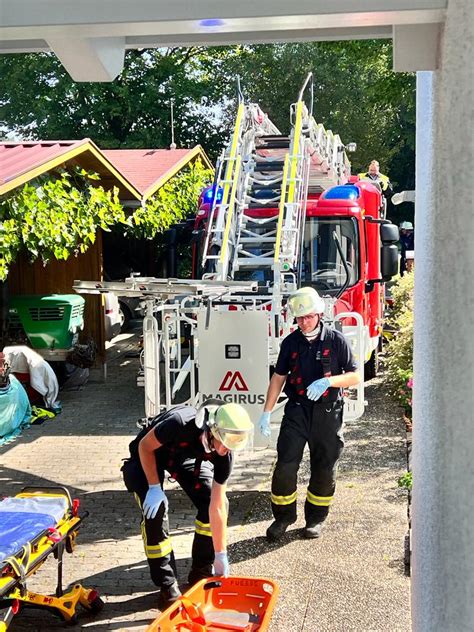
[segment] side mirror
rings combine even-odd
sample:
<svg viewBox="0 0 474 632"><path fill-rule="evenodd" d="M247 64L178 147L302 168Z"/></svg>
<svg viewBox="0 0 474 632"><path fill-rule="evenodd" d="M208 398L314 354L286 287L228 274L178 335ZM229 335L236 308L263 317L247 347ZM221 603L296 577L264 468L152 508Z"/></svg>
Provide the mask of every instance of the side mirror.
<svg viewBox="0 0 474 632"><path fill-rule="evenodd" d="M383 245L391 244L395 243L399 241L399 231L398 227L390 222L381 224L380 229L380 235L381 241Z"/></svg>
<svg viewBox="0 0 474 632"><path fill-rule="evenodd" d="M399 264L398 261L398 249L396 245L392 244L384 244L381 248L381 273L383 281L388 281L394 276L398 273ZM395 226L395 227L398 233L398 228Z"/></svg>

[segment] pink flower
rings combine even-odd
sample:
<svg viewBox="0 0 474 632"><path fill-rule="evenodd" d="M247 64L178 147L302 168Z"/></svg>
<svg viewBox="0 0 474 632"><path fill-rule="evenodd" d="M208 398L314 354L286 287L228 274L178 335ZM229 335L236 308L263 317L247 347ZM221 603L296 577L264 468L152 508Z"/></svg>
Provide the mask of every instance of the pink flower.
<svg viewBox="0 0 474 632"><path fill-rule="evenodd" d="M413 378L410 378L407 382L407 384L408 388L412 389L413 387Z"/></svg>

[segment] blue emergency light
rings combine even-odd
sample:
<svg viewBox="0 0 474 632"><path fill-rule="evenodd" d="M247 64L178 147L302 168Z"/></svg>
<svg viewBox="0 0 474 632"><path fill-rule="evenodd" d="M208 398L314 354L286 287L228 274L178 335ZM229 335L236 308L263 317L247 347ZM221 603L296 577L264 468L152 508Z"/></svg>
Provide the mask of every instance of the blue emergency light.
<svg viewBox="0 0 474 632"><path fill-rule="evenodd" d="M215 190L215 187L212 186L204 190L203 195L203 203L212 203L215 195L215 203L218 204L222 201L223 191L220 187Z"/></svg>
<svg viewBox="0 0 474 632"><path fill-rule="evenodd" d="M324 199L330 199L353 200L360 198L360 190L355 186L351 184L343 185L335 186L327 190L320 196Z"/></svg>

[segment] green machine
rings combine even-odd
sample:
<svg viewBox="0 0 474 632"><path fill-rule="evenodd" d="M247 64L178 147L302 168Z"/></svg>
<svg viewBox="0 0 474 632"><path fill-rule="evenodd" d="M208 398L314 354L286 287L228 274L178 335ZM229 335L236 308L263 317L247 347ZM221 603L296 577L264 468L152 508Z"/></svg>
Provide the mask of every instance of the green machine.
<svg viewBox="0 0 474 632"><path fill-rule="evenodd" d="M58 352L70 350L78 340L79 333L84 327L84 298L78 295L24 295L10 296L9 305L9 315L8 338L18 344L26 343L43 355L53 352Z"/></svg>

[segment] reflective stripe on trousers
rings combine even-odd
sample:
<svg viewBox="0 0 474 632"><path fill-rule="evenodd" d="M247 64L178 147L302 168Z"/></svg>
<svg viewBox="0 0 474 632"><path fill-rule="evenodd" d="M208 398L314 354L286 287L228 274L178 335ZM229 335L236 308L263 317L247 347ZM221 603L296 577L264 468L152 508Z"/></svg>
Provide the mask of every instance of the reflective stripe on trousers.
<svg viewBox="0 0 474 632"><path fill-rule="evenodd" d="M174 463L173 473L177 482L190 499L197 509L194 538L192 548L192 570L197 571L200 575L208 577L212 575L212 566L214 559L214 550L209 519L209 508L213 474L212 465L206 461L201 462L199 472L195 471L196 459L187 459L181 462ZM152 580L157 586L170 586L176 579L176 566L169 533L168 516L162 504L157 514L152 520L142 517L142 537ZM130 475L127 481L127 488L133 487L135 495L141 510L148 489L148 485L140 469L135 473L134 469L130 467L130 471L136 475ZM172 491L169 499L172 506Z"/></svg>
<svg viewBox="0 0 474 632"><path fill-rule="evenodd" d="M305 505L305 517L307 523L319 522L325 519L329 511L329 507L333 499L336 483L336 468L344 445L342 433L342 418L343 406L342 402L318 402L303 404L290 401L286 405L277 445L278 457L272 479L272 509L274 517L289 522L295 522L297 513L296 496L298 471L306 443L309 447L311 475Z"/></svg>

